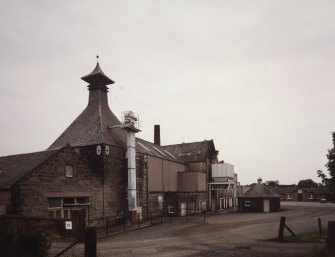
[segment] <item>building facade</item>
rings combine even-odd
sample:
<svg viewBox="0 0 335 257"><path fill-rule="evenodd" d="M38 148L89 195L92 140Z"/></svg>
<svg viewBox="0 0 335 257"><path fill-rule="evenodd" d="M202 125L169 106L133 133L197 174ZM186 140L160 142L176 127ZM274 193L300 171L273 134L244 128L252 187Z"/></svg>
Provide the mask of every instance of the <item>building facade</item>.
<svg viewBox="0 0 335 257"><path fill-rule="evenodd" d="M212 181L211 165L218 162L217 158L218 152L215 148L213 140L164 146L160 146L160 135L159 126L155 128L155 139L153 143L138 138L134 139L135 154L133 171L129 171L129 162L130 154L127 150L128 133L124 123L120 122L110 109L108 103L108 86L115 82L106 76L97 62L95 69L89 74L81 78L88 83L89 98L87 107L51 145L47 150L39 152L0 157L0 214L12 214L29 216L71 218L75 212L84 210L87 220L102 219L108 217L128 217L130 204L129 196L130 184L130 176L137 176L133 179L136 201L136 210L139 219L146 219L166 213L177 215L185 215L200 212L209 208L208 182Z"/></svg>

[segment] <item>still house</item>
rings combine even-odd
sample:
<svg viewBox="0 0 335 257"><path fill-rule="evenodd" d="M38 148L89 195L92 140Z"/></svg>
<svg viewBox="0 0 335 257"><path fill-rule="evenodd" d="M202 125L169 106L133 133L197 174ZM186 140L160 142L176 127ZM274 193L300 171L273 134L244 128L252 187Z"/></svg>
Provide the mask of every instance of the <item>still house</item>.
<svg viewBox="0 0 335 257"><path fill-rule="evenodd" d="M88 85L89 94L87 107L51 145L47 150L38 152L0 157L0 214L12 214L30 216L71 218L78 211L86 213L86 220L95 220L107 217L118 218L125 216L130 217L134 223L138 219L146 219L152 216L167 213L178 215L197 213L209 208L208 183L213 182L212 165L218 162L217 158L218 152L215 148L213 140L164 146L160 145L160 126L155 127L155 139L153 143L135 137L135 133L140 131L136 125L137 117L131 112L125 113L122 123L110 109L108 103L108 87L114 83L102 70L98 62L93 71L82 78Z"/></svg>
<svg viewBox="0 0 335 257"><path fill-rule="evenodd" d="M248 191L238 197L238 208L239 212L271 212L280 210L280 196L274 192L268 187L262 184L262 179L258 179L257 184L253 184Z"/></svg>

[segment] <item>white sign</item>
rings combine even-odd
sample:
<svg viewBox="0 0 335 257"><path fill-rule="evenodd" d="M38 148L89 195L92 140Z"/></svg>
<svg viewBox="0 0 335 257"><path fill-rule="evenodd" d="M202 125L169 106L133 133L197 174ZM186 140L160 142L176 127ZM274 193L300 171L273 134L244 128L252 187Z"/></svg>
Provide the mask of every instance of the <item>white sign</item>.
<svg viewBox="0 0 335 257"><path fill-rule="evenodd" d="M65 221L65 228L68 230L72 230L72 221Z"/></svg>

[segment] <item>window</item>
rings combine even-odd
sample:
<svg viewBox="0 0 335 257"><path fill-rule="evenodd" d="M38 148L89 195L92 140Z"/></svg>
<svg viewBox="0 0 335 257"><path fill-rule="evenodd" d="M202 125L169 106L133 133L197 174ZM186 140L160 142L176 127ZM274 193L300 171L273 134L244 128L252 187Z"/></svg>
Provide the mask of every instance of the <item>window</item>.
<svg viewBox="0 0 335 257"><path fill-rule="evenodd" d="M71 218L71 211L76 210L77 210L79 206L82 208L86 208L86 216L88 215L88 211L89 199L88 197L52 197L47 199L48 203L49 213L49 217L66 218Z"/></svg>
<svg viewBox="0 0 335 257"><path fill-rule="evenodd" d="M202 210L206 210L206 201L202 201L202 205L201 208Z"/></svg>
<svg viewBox="0 0 335 257"><path fill-rule="evenodd" d="M71 165L66 165L65 168L66 177L73 177L73 166Z"/></svg>
<svg viewBox="0 0 335 257"><path fill-rule="evenodd" d="M314 199L314 198L313 194L310 194L309 198L307 199L312 200Z"/></svg>
<svg viewBox="0 0 335 257"><path fill-rule="evenodd" d="M158 205L160 210L163 209L163 196L159 195L157 199L158 201Z"/></svg>
<svg viewBox="0 0 335 257"><path fill-rule="evenodd" d="M171 214L175 213L175 207L172 205L168 205L168 213Z"/></svg>
<svg viewBox="0 0 335 257"><path fill-rule="evenodd" d="M49 208L61 208L62 206L62 198L49 198L48 200L48 204Z"/></svg>
<svg viewBox="0 0 335 257"><path fill-rule="evenodd" d="M251 205L250 204L250 200L245 200L245 207L250 207Z"/></svg>
<svg viewBox="0 0 335 257"><path fill-rule="evenodd" d="M77 197L76 200L76 205L86 205L90 202L88 202L88 198L86 197Z"/></svg>
<svg viewBox="0 0 335 257"><path fill-rule="evenodd" d="M119 219L123 218L123 211L119 209L117 210L116 211L116 218Z"/></svg>
<svg viewBox="0 0 335 257"><path fill-rule="evenodd" d="M286 198L289 200L292 199L292 196L289 194L288 193Z"/></svg>
<svg viewBox="0 0 335 257"><path fill-rule="evenodd" d="M196 203L192 202L190 208L190 212L193 213L195 212L195 204Z"/></svg>

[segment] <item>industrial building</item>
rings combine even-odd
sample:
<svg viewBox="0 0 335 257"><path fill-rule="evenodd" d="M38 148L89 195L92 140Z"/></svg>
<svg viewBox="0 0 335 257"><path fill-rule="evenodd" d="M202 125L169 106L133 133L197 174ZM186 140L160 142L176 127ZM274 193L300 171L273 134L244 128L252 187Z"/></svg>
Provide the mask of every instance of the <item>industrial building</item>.
<svg viewBox="0 0 335 257"><path fill-rule="evenodd" d="M71 218L75 212L84 211L87 220L111 217L117 218L126 216L134 223L139 219L144 219L164 213L176 215L185 215L199 213L204 210L215 210L236 206L237 178L232 165L218 162L218 153L212 140L163 146L160 143L160 126L155 126L154 143L134 137L138 131L138 117L131 111L125 112L121 122L110 109L108 103L108 86L114 83L102 70L98 62L93 71L81 79L88 83L89 98L87 107L51 145L46 151L0 157L0 215L11 214L39 217L48 217Z"/></svg>

